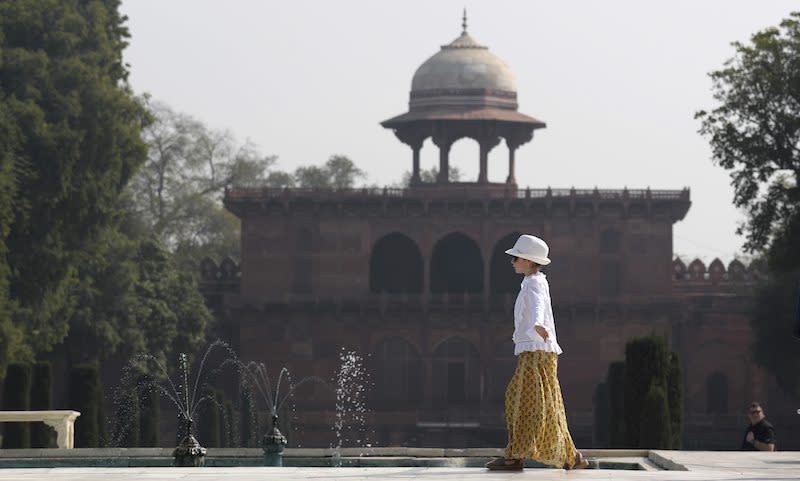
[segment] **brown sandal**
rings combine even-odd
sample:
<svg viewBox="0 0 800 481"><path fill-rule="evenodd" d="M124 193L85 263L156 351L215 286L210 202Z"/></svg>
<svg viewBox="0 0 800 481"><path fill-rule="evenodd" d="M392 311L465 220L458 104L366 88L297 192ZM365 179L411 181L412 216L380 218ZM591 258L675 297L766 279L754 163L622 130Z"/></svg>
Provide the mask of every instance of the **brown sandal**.
<svg viewBox="0 0 800 481"><path fill-rule="evenodd" d="M572 470L577 469L584 469L588 467L589 463L580 452L576 451L574 464L571 467L565 464L564 469Z"/></svg>
<svg viewBox="0 0 800 481"><path fill-rule="evenodd" d="M490 470L500 470L519 471L523 469L524 465L524 461L521 459L508 459L500 457L488 462L485 466Z"/></svg>

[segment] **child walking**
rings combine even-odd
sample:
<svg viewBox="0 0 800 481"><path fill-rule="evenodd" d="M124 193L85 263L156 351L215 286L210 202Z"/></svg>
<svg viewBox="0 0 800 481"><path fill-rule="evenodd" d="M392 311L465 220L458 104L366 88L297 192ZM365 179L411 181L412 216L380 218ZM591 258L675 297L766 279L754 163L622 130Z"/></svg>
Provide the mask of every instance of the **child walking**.
<svg viewBox="0 0 800 481"><path fill-rule="evenodd" d="M513 338L518 364L505 393L505 411L508 441L504 456L487 463L486 467L491 470L522 470L525 459L533 459L544 464L566 469L584 468L589 464L576 449L568 429L560 386L557 376L558 355L563 352L557 341L548 282L545 275L538 269L549 264L549 248L543 240L531 235L521 235L511 250L504 251L509 255L515 272L524 276L514 309L515 328Z"/></svg>

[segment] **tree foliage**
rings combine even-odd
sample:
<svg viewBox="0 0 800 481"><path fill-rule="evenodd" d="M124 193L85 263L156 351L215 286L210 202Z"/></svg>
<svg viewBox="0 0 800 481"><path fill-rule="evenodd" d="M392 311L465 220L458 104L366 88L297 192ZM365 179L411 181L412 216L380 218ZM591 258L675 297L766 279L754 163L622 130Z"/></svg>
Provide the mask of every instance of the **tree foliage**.
<svg viewBox="0 0 800 481"><path fill-rule="evenodd" d="M172 252L177 254L181 265L192 271L201 258L207 255L237 255L239 246L239 220L221 206L221 199L226 188L234 186L251 187L264 185L268 182L267 169L275 163L276 157L262 155L251 142L239 144L230 132L214 130L188 115L175 111L165 104L151 101L145 96L144 102L152 116L152 121L142 132L148 147L147 161L131 182L129 206L139 224L140 231L155 233Z"/></svg>
<svg viewBox="0 0 800 481"><path fill-rule="evenodd" d="M83 255L85 259L78 271L78 285L73 291L76 298L76 308L69 321L70 330L68 340L72 361L77 362L88 362L105 359L121 350L126 355L145 351L162 359L174 352L194 352L203 342L210 314L192 276L179 269L168 252L155 237L133 240L116 231L111 231Z"/></svg>
<svg viewBox="0 0 800 481"><path fill-rule="evenodd" d="M680 364L677 355L668 349L666 339L660 336L653 335L632 339L626 344L624 368L615 367L615 362L609 369L609 378L620 376L619 371L624 370L624 397L622 401L624 414L623 429L627 447L638 448L673 447L680 443L680 434L682 430L682 402ZM666 409L666 421L661 420L662 402ZM616 407L612 398L611 410ZM660 416L658 420L650 419L656 415ZM612 425L612 433L616 426Z"/></svg>
<svg viewBox="0 0 800 481"><path fill-rule="evenodd" d="M653 383L643 399L641 410L642 414L640 426L639 441L639 446L648 449L668 449L672 448L672 439L670 413L666 394L662 385Z"/></svg>
<svg viewBox="0 0 800 481"><path fill-rule="evenodd" d="M748 43L734 42L735 56L727 61L722 69L711 73L714 98L720 104L711 111L699 111L696 115L702 122L700 132L709 138L714 159L719 165L730 171L734 193L734 204L747 212L747 219L738 232L746 235L746 249L756 252L768 251L771 246L795 246L790 256L782 258L784 262L775 267L788 270L800 267L800 216L800 59L800 13L793 13L777 27L771 27L754 34Z"/></svg>
<svg viewBox="0 0 800 481"><path fill-rule="evenodd" d="M10 279L10 268L7 258L8 254L7 239L14 217L14 203L16 196L16 182L18 164L15 150L17 145L17 130L14 125L5 103L2 91L0 88L0 375L4 375L6 364L9 359L21 359L27 357L29 347L24 340L24 328L20 323L12 321L12 312L15 304L10 297L9 287Z"/></svg>
<svg viewBox="0 0 800 481"><path fill-rule="evenodd" d="M26 0L0 3L0 179L0 233L5 246L0 245L5 263L0 266L0 334L3 338L0 369L10 357L30 359L35 351L48 350L67 334L67 320L75 303L69 294L76 282L78 254L109 225L114 225L120 211L118 199L130 177L146 157L140 133L145 111L132 97L127 84L127 71L121 56L128 36L117 0Z"/></svg>
<svg viewBox="0 0 800 481"><path fill-rule="evenodd" d="M642 412L645 398L652 384L661 386L665 385L668 368L668 352L664 338L656 336L631 339L626 345L625 354L625 383L624 390L625 422L627 441L629 447L640 447L640 439Z"/></svg>
<svg viewBox="0 0 800 481"><path fill-rule="evenodd" d="M352 160L345 156L341 155L332 155L323 166L314 166L298 167L295 171L292 183L298 187L305 188L328 188L343 189L355 187L356 182L366 176L365 172L356 166Z"/></svg>
<svg viewBox="0 0 800 481"><path fill-rule="evenodd" d="M756 361L774 375L782 387L789 392L798 393L797 373L800 362L797 345L791 338L800 282L800 152L800 12L794 12L776 27L769 27L752 35L748 43L734 42L735 55L725 63L724 68L711 73L714 97L720 104L710 112L701 111L696 114L702 122L701 133L709 137L715 161L724 168L731 171L735 205L744 209L748 217L738 232L746 235L745 247L768 262L771 278L758 289L753 320L754 338L753 349Z"/></svg>
<svg viewBox="0 0 800 481"><path fill-rule="evenodd" d="M438 167L433 167L429 169L420 169L420 176L422 183L436 183L438 176ZM455 166L450 166L448 172L449 182L457 182L461 180L462 176L461 170ZM406 171L403 175L401 182L402 187L408 187L411 182L412 173L410 171Z"/></svg>
<svg viewBox="0 0 800 481"><path fill-rule="evenodd" d="M30 398L30 410L50 410L54 407L52 401L53 395L52 368L50 363L44 362L37 362L32 367ZM41 423L34 423L30 425L31 437L31 447L36 448L49 448L51 443L51 428Z"/></svg>
<svg viewBox="0 0 800 481"><path fill-rule="evenodd" d="M754 332L753 347L754 360L774 375L779 386L794 397L800 397L800 342L790 335L797 313L800 291L800 275L796 274L774 273L758 290L755 302L757 307L754 313L751 323Z"/></svg>
<svg viewBox="0 0 800 481"><path fill-rule="evenodd" d="M607 419L608 425L610 448L622 448L626 446L625 429L624 404L625 382L625 361L614 361L609 364L606 380L607 392L609 398L608 403L608 407L609 415Z"/></svg>
<svg viewBox="0 0 800 481"><path fill-rule="evenodd" d="M82 414L76 419L74 443L77 448L99 447L101 442L100 414L103 397L98 367L92 364L73 366L70 372L69 397L69 406Z"/></svg>
<svg viewBox="0 0 800 481"><path fill-rule="evenodd" d="M3 393L2 410L23 411L30 409L31 368L29 364L8 364ZM30 448L30 423L20 422L6 423L2 443L2 449Z"/></svg>
<svg viewBox="0 0 800 481"><path fill-rule="evenodd" d="M683 403L683 397L682 380L680 364L680 360L676 352L671 352L669 356L669 367L666 380L666 393L668 404L671 424L670 429L672 438L671 449L680 449L682 445Z"/></svg>

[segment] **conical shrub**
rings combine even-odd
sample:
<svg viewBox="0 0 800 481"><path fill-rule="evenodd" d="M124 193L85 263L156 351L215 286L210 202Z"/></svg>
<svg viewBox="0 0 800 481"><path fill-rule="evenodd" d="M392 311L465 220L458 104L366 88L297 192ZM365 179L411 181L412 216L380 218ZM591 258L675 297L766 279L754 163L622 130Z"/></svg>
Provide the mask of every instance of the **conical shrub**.
<svg viewBox="0 0 800 481"><path fill-rule="evenodd" d="M671 423L668 403L666 394L663 388L655 382L650 388L645 396L642 408L642 416L640 424L639 441L639 447L647 449L670 449L672 446Z"/></svg>
<svg viewBox="0 0 800 481"><path fill-rule="evenodd" d="M15 363L7 366L3 395L3 410L17 411L30 409L31 369L29 365ZM12 423L4 423L3 449L22 449L30 447L30 423L10 422Z"/></svg>
<svg viewBox="0 0 800 481"><path fill-rule="evenodd" d="M664 389L669 362L666 341L663 337L653 335L648 337L634 338L626 344L624 406L625 428L627 447L644 447L639 440L644 401L651 386L655 384Z"/></svg>
<svg viewBox="0 0 800 481"><path fill-rule="evenodd" d="M52 410L52 388L52 368L49 362L38 362L33 365L32 372L32 378L30 394L30 410ZM36 448L46 448L53 447L53 429L42 423L30 423L31 437L31 447Z"/></svg>
<svg viewBox="0 0 800 481"><path fill-rule="evenodd" d="M101 397L98 368L94 365L76 365L71 369L69 395L70 400L69 407L81 413L75 423L75 447L98 447L100 442L100 427L98 423L100 412L99 401Z"/></svg>

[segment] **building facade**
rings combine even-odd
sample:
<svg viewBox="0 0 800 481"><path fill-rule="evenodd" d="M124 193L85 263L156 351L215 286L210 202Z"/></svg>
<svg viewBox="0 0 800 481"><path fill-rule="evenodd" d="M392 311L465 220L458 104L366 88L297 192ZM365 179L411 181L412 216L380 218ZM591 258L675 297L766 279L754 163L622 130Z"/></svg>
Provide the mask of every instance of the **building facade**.
<svg viewBox="0 0 800 481"><path fill-rule="evenodd" d="M764 373L753 365L748 346L752 286L760 274L736 261L725 267L718 259L707 268L698 260L687 266L673 257L672 226L686 215L691 203L689 190L520 189L515 179L515 151L546 123L518 112L516 84L510 68L469 35L465 25L463 33L420 66L413 78L408 112L381 123L412 149L412 176L407 188L329 190L309 189L232 189L225 194L225 206L241 219L242 259L205 260L202 266L203 290L241 359L262 362L275 374L286 365L296 378L310 376L331 380L339 368L342 349L361 354L366 372L366 433L350 433L350 444L457 447L502 446L505 442L502 397L515 365L512 340L514 300L520 283L504 253L522 232L538 235L550 243L552 263L545 271L551 284L559 341L564 349L559 368L570 428L579 447L603 445L603 430L594 417L594 394L611 361L623 359L625 343L633 337L655 333L664 335L681 358L685 397L685 448L737 448L744 423L743 409L751 399L778 398ZM320 383L308 383L294 392L294 409L286 412L283 422L292 446L329 446L334 444L335 391ZM449 182L449 146L464 136L478 141L479 176L472 182ZM439 150L439 176L433 184L421 181L419 162L420 148L429 137ZM488 153L503 141L508 151L508 176L502 184L487 181Z"/></svg>

